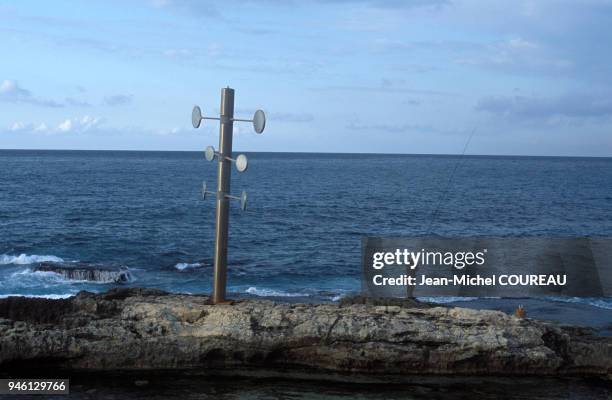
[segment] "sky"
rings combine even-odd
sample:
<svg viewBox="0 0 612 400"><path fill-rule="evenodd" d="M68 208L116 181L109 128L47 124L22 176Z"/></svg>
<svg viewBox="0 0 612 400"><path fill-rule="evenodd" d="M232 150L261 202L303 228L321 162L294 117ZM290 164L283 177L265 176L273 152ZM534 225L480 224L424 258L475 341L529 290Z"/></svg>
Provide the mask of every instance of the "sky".
<svg viewBox="0 0 612 400"><path fill-rule="evenodd" d="M236 90L236 117L248 119L259 107L267 113L266 131L258 136L249 123L235 123L234 150L248 151L460 154L467 145L466 154L589 156L612 156L612 1L594 0L482 1L450 0L257 0L198 1L192 0L0 1L0 149L200 150L218 143L218 123L205 121L200 129L191 128L191 110L197 103L208 116L219 114L220 88L230 86Z"/></svg>

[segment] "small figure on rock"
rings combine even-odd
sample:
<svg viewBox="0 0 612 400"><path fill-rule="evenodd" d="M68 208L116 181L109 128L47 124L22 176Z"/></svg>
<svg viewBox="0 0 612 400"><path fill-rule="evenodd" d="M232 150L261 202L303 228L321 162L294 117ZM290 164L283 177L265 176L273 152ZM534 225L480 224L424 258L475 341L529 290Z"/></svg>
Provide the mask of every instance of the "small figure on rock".
<svg viewBox="0 0 612 400"><path fill-rule="evenodd" d="M516 309L514 313L515 316L519 318L526 318L527 315L523 305L519 305Z"/></svg>

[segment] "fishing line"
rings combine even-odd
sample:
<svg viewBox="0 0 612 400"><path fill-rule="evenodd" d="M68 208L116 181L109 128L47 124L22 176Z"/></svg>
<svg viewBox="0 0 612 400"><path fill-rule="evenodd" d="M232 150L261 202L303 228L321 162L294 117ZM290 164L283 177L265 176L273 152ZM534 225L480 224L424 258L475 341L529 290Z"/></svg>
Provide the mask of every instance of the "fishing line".
<svg viewBox="0 0 612 400"><path fill-rule="evenodd" d="M452 171L447 182L446 186L439 199L430 220L426 233L429 234L431 233L431 229L434 223L439 210L441 205L445 198L450 187L455 174L464 156L474 134L476 130L476 127L474 127L464 146L463 150Z"/></svg>

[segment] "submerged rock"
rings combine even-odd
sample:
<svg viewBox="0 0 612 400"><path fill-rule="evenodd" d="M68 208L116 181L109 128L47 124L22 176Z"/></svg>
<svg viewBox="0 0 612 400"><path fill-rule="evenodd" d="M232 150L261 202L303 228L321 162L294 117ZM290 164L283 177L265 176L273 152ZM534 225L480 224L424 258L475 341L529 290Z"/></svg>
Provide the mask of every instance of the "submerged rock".
<svg viewBox="0 0 612 400"><path fill-rule="evenodd" d="M94 264L80 263L68 263L42 262L35 268L36 271L51 272L61 275L65 279L79 281L87 281L103 283L129 283L132 279L131 274L127 268L122 266L116 267L106 266L102 266Z"/></svg>
<svg viewBox="0 0 612 400"><path fill-rule="evenodd" d="M296 371L331 378L331 373L352 374L373 378L390 377L395 379L418 375L533 376L612 376L612 338L594 336L590 331L582 328L569 328L509 315L500 312L440 307L422 307L410 302L372 303L365 301L352 301L339 304L290 304L259 300L245 300L226 305L210 305L207 297L172 294L150 289L117 289L98 295L85 292L66 300L15 298L0 299L0 369L27 368L63 368L76 371L93 370L103 371L188 370L194 373L223 373L240 374L255 370L260 374L286 375Z"/></svg>

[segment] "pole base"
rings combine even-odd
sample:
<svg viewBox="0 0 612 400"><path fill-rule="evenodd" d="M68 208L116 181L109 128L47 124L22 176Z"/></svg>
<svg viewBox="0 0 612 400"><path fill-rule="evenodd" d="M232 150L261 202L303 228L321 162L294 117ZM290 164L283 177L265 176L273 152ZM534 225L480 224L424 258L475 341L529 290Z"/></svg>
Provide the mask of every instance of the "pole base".
<svg viewBox="0 0 612 400"><path fill-rule="evenodd" d="M213 298L210 298L208 303L212 305L232 305L236 302L235 301L226 299L219 301L214 301Z"/></svg>

